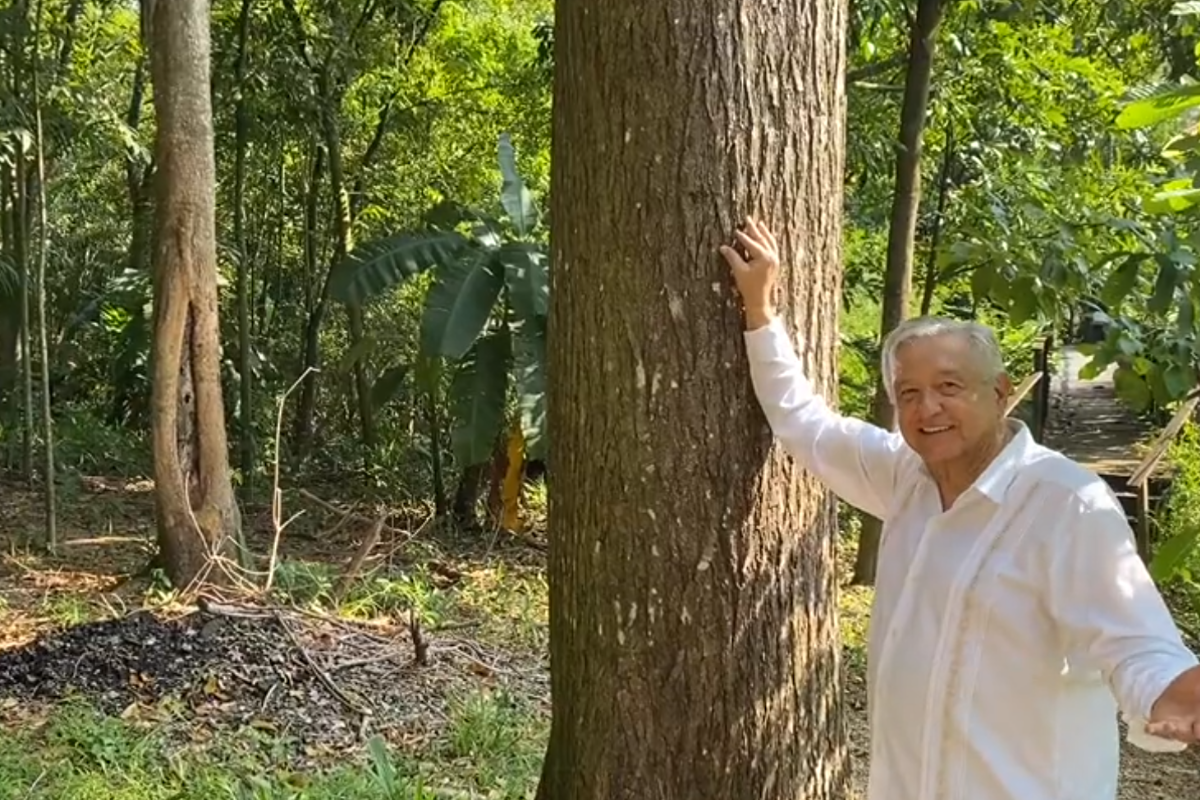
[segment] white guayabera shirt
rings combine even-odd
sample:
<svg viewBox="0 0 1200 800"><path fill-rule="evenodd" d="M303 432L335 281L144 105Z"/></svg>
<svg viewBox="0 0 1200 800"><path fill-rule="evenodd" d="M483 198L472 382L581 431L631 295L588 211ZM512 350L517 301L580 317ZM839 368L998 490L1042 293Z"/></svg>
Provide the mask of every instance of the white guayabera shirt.
<svg viewBox="0 0 1200 800"><path fill-rule="evenodd" d="M1142 728L1154 701L1176 676L1195 664L1139 556L1119 502L1102 480L1067 458L1035 443L1025 425L1012 421L1016 436L967 492L944 513L936 487L916 454L895 434L836 413L810 388L781 321L745 334L755 391L772 429L786 450L845 501L884 520L868 646L868 684L871 730L869 800L1114 800L1119 752L1117 708L1130 720L1131 740L1148 749L1175 749L1173 743L1147 736Z"/></svg>

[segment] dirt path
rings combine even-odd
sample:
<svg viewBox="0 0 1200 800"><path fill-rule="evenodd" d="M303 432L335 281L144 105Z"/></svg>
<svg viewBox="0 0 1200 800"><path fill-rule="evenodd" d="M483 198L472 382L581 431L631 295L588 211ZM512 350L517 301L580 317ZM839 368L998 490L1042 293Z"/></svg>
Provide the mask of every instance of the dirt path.
<svg viewBox="0 0 1200 800"><path fill-rule="evenodd" d="M1090 379L1079 377L1079 373L1090 357L1069 346L1060 351L1060 363L1051 388L1051 408L1046 431L1046 444L1099 474L1132 475L1140 461L1140 447L1154 435L1148 424L1138 418L1117 399L1113 382L1114 365L1110 365L1102 374Z"/></svg>

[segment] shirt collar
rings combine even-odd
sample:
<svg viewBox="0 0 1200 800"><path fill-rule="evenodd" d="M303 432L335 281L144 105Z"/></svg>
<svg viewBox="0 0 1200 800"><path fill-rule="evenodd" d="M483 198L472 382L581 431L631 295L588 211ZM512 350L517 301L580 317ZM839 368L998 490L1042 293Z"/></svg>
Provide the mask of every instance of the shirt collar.
<svg viewBox="0 0 1200 800"><path fill-rule="evenodd" d="M1008 429L1013 433L1013 437L974 482L970 488L997 504L1001 504L1004 500L1008 490L1016 478L1020 469L1029 459L1033 449L1036 445L1027 426L1019 420L1007 419ZM922 469L928 477L933 478L923 464Z"/></svg>
<svg viewBox="0 0 1200 800"><path fill-rule="evenodd" d="M1027 461L1035 442L1027 426L1022 421L1010 419L1007 423L1014 436L1004 448L975 481L971 487L998 504L1002 503L1008 490L1016 478L1020 469Z"/></svg>

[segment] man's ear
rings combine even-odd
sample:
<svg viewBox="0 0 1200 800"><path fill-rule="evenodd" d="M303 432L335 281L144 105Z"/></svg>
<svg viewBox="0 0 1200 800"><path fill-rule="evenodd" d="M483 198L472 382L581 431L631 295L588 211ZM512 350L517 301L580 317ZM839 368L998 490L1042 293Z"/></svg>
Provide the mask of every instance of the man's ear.
<svg viewBox="0 0 1200 800"><path fill-rule="evenodd" d="M1006 403L1013 391L1013 386L1010 379L1007 374L1002 374L996 379L996 390L997 398L1002 404Z"/></svg>

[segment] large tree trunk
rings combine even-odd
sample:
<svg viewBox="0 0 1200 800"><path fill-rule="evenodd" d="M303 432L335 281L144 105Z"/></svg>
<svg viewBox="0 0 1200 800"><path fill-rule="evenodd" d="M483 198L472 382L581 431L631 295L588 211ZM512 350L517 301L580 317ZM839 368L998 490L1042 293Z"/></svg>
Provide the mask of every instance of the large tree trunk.
<svg viewBox="0 0 1200 800"><path fill-rule="evenodd" d="M911 299L914 242L921 195L921 154L932 71L936 31L942 17L944 0L918 0L916 17L911 31L909 57L901 116L894 192L889 231L880 335L880 342L908 316ZM881 521L864 513L852 583L873 585L882 526ZM894 411L888 398L885 384L886 376L880 375L873 400L872 422L886 429L894 428Z"/></svg>
<svg viewBox="0 0 1200 800"><path fill-rule="evenodd" d="M164 567L175 586L186 586L197 581L220 582L228 573L214 562L231 565L240 528L240 517L232 488L221 386L215 224L215 173L210 80L209 3L205 0L143 0L143 17L149 44L157 127L155 160L157 164L154 245L154 320L152 412L152 438L158 535Z"/></svg>
<svg viewBox="0 0 1200 800"><path fill-rule="evenodd" d="M749 383L738 308L718 248L747 213L760 214L776 228L787 265L782 301L786 321L803 334L806 367L823 393L832 394L840 284L846 9L843 0L669 2L560 0L557 4L552 206L553 282L549 338L551 458L556 481L550 495L550 609L553 721L538 800L697 800L701 798L816 800L844 797L848 772L840 704L834 570L835 519L830 496L774 445Z"/></svg>

